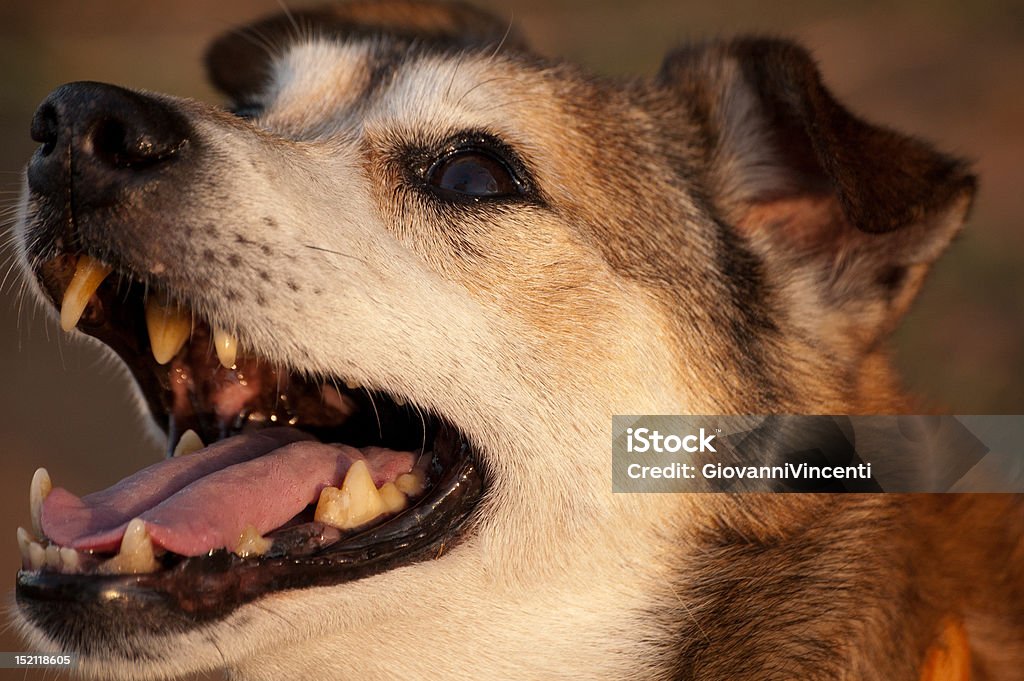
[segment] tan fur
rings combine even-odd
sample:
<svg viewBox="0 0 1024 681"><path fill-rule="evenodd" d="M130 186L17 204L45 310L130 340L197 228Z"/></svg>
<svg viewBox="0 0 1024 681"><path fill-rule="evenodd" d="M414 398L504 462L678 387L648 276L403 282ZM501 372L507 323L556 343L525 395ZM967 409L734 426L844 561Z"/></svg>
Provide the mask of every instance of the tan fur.
<svg viewBox="0 0 1024 681"><path fill-rule="evenodd" d="M173 100L212 151L192 194L182 194L176 215L146 214L152 240L113 235L112 245L143 272L164 264L163 285L269 360L392 392L449 418L474 439L488 465L490 489L470 538L443 557L340 586L273 594L191 632L113 644L83 660L83 670L99 677L154 678L227 666L238 679L334 678L727 679L914 679L943 617L963 617L976 657L976 678L1010 679L1023 667L1021 500L985 497L613 495L608 454L611 415L626 413L873 413L908 409L889 367L883 343L965 216L973 181L958 165L920 206L878 205L878 225L860 222L861 175L834 174L806 188L770 135L775 121L744 68L781 62L780 101L808 97L802 115L840 120L798 54L776 47L752 62L746 43L711 45L697 57L670 61L659 80L617 83L495 43L492 24L477 48L419 49L388 34L461 30L469 24L432 5L352 3L282 46L267 69L234 79L214 68L214 80L261 113L250 123L198 102ZM403 148L435 146L462 130L485 130L526 157L540 197L531 205L442 208L409 188ZM274 262L266 277L253 264L224 277L228 247L249 263ZM53 648L63 645L23 619L21 626L34 644ZM363 21L384 30L347 39L344 32ZM908 142L904 153L916 164L933 158ZM155 652L143 665L129 655L135 648ZM212 54L227 60L232 46L221 42ZM270 249L260 255L233 234ZM394 67L374 81L382 61Z"/></svg>

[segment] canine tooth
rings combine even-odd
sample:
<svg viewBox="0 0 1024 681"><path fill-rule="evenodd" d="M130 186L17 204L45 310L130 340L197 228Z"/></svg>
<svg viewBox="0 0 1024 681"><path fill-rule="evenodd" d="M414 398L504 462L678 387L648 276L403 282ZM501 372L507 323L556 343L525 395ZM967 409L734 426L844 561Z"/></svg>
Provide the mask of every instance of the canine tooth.
<svg viewBox="0 0 1024 681"><path fill-rule="evenodd" d="M217 355L222 366L229 369L233 368L236 363L238 342L236 337L223 329L215 328L213 332L213 340Z"/></svg>
<svg viewBox="0 0 1024 681"><path fill-rule="evenodd" d="M410 497L414 497L422 493L425 487L425 480L421 472L417 471L401 474L395 481L395 487L401 492Z"/></svg>
<svg viewBox="0 0 1024 681"><path fill-rule="evenodd" d="M396 405L400 406L404 406L407 404L406 403L405 399L399 396L394 396L393 399Z"/></svg>
<svg viewBox="0 0 1024 681"><path fill-rule="evenodd" d="M69 547L60 548L61 571L64 573L76 573L79 569L80 560L78 552L74 549Z"/></svg>
<svg viewBox="0 0 1024 681"><path fill-rule="evenodd" d="M56 571L60 570L61 566L60 549L57 545L51 544L46 547L44 551L46 566Z"/></svg>
<svg viewBox="0 0 1024 681"><path fill-rule="evenodd" d="M128 525L122 540L119 553L99 566L99 571L104 574L137 574L155 571L158 566L154 554L153 547L144 523L140 518L134 518Z"/></svg>
<svg viewBox="0 0 1024 681"><path fill-rule="evenodd" d="M194 430L188 429L181 437L174 449L172 457L187 455L204 448L205 446L200 437Z"/></svg>
<svg viewBox="0 0 1024 681"><path fill-rule="evenodd" d="M315 520L331 525L340 529L348 529L360 526L374 519L386 511L385 503L375 485L364 461L358 460L351 466L340 488L327 487L322 490L314 516Z"/></svg>
<svg viewBox="0 0 1024 681"><path fill-rule="evenodd" d="M153 356L159 364L166 364L176 355L186 342L191 332L191 319L189 314L179 306L174 304L164 305L152 298L147 301L145 313Z"/></svg>
<svg viewBox="0 0 1024 681"><path fill-rule="evenodd" d="M342 484L341 493L349 495L349 519L353 527L368 522L380 515L383 510L383 502L364 461L359 460L351 466Z"/></svg>
<svg viewBox="0 0 1024 681"><path fill-rule="evenodd" d="M35 471L30 486L30 508L33 528L38 536L43 536L41 524L41 509L43 502L49 494L52 488L52 483L49 474L45 468L40 468Z"/></svg>
<svg viewBox="0 0 1024 681"><path fill-rule="evenodd" d="M30 569L34 571L42 568L45 563L45 550L41 544L35 541L31 541L29 545L29 563Z"/></svg>
<svg viewBox="0 0 1024 681"><path fill-rule="evenodd" d="M17 540L22 560L23 568L27 568L31 564L30 557L30 546L33 540L30 534L23 527L17 527Z"/></svg>
<svg viewBox="0 0 1024 681"><path fill-rule="evenodd" d="M63 330L70 331L76 327L92 296L113 268L83 254L78 260L75 272L69 285L63 296L60 313L60 319Z"/></svg>
<svg viewBox="0 0 1024 681"><path fill-rule="evenodd" d="M262 536L253 525L248 525L241 534L237 545L234 551L237 555L244 557L255 555L263 555L272 546L272 541Z"/></svg>
<svg viewBox="0 0 1024 681"><path fill-rule="evenodd" d="M407 504L407 497L397 487L394 482L388 482L379 488L379 492L384 505L387 511L391 513L396 513L404 509Z"/></svg>
<svg viewBox="0 0 1024 681"><path fill-rule="evenodd" d="M358 382L351 379L345 379L344 383L349 390L355 390L360 388L362 386Z"/></svg>

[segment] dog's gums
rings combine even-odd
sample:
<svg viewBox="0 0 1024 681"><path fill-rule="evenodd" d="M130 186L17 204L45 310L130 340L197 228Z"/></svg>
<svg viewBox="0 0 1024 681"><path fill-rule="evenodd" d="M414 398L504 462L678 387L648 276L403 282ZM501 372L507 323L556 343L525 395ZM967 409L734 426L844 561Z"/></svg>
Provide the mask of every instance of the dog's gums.
<svg viewBox="0 0 1024 681"><path fill-rule="evenodd" d="M102 491L81 497L53 484L46 469L40 468L32 480L30 494L33 534L19 527L17 537L22 556L21 597L39 598L68 593L68 580L91 581L132 594L152 591L192 614L203 614L205 600L186 597L190 580L202 577L206 590L234 592L238 598L216 599L218 612L271 590L341 581L441 553L455 542L483 487L466 441L450 423L383 393L370 391L340 377L316 378L291 372L240 352L236 335L204 321L183 303L88 255L62 254L45 262L36 274L58 308L65 331L78 327L110 344L125 360L144 389L153 414L168 431L169 457ZM235 565L228 580L214 577L224 559ZM237 583L246 570L264 571L268 578L245 577L244 589ZM97 592L87 588L75 592L86 600Z"/></svg>

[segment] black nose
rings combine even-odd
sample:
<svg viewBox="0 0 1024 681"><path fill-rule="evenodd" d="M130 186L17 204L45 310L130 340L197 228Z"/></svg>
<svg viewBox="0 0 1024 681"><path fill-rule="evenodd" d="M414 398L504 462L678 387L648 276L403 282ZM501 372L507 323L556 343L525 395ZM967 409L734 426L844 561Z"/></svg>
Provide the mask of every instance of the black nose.
<svg viewBox="0 0 1024 681"><path fill-rule="evenodd" d="M53 91L39 107L32 120L31 135L41 145L29 164L28 173L30 188L37 193L63 197L72 188L76 202L82 198L86 203L107 202L122 189L178 157L188 145L191 129L186 119L168 102L112 85L89 82L65 84Z"/></svg>

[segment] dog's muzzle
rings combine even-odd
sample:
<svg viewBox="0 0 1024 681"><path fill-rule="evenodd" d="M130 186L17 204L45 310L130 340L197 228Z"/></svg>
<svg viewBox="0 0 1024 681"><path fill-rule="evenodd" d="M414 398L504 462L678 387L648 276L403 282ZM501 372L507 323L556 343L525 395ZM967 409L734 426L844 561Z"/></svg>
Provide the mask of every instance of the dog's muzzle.
<svg viewBox="0 0 1024 681"><path fill-rule="evenodd" d="M436 559L459 543L484 490L484 475L469 440L450 419L383 390L357 385L344 376L321 376L246 349L196 302L200 287L187 277L173 279L163 256L195 245L189 215L214 173L206 159L200 116L230 127L239 140L257 130L200 105L98 83L80 82L59 87L41 104L32 121L31 135L40 144L28 167L28 217L22 237L29 268L68 331L75 328L102 341L121 357L137 382L157 424L169 434L169 457L103 491L81 497L51 484L48 473L40 468L31 485L33 528L17 532L23 560L16 593L26 618L57 641L78 642L102 629L109 640L130 639L148 626L189 629L272 592L353 581L415 562ZM202 265L220 277L215 258L208 257ZM215 247L213 229L204 229L204 237Z"/></svg>

